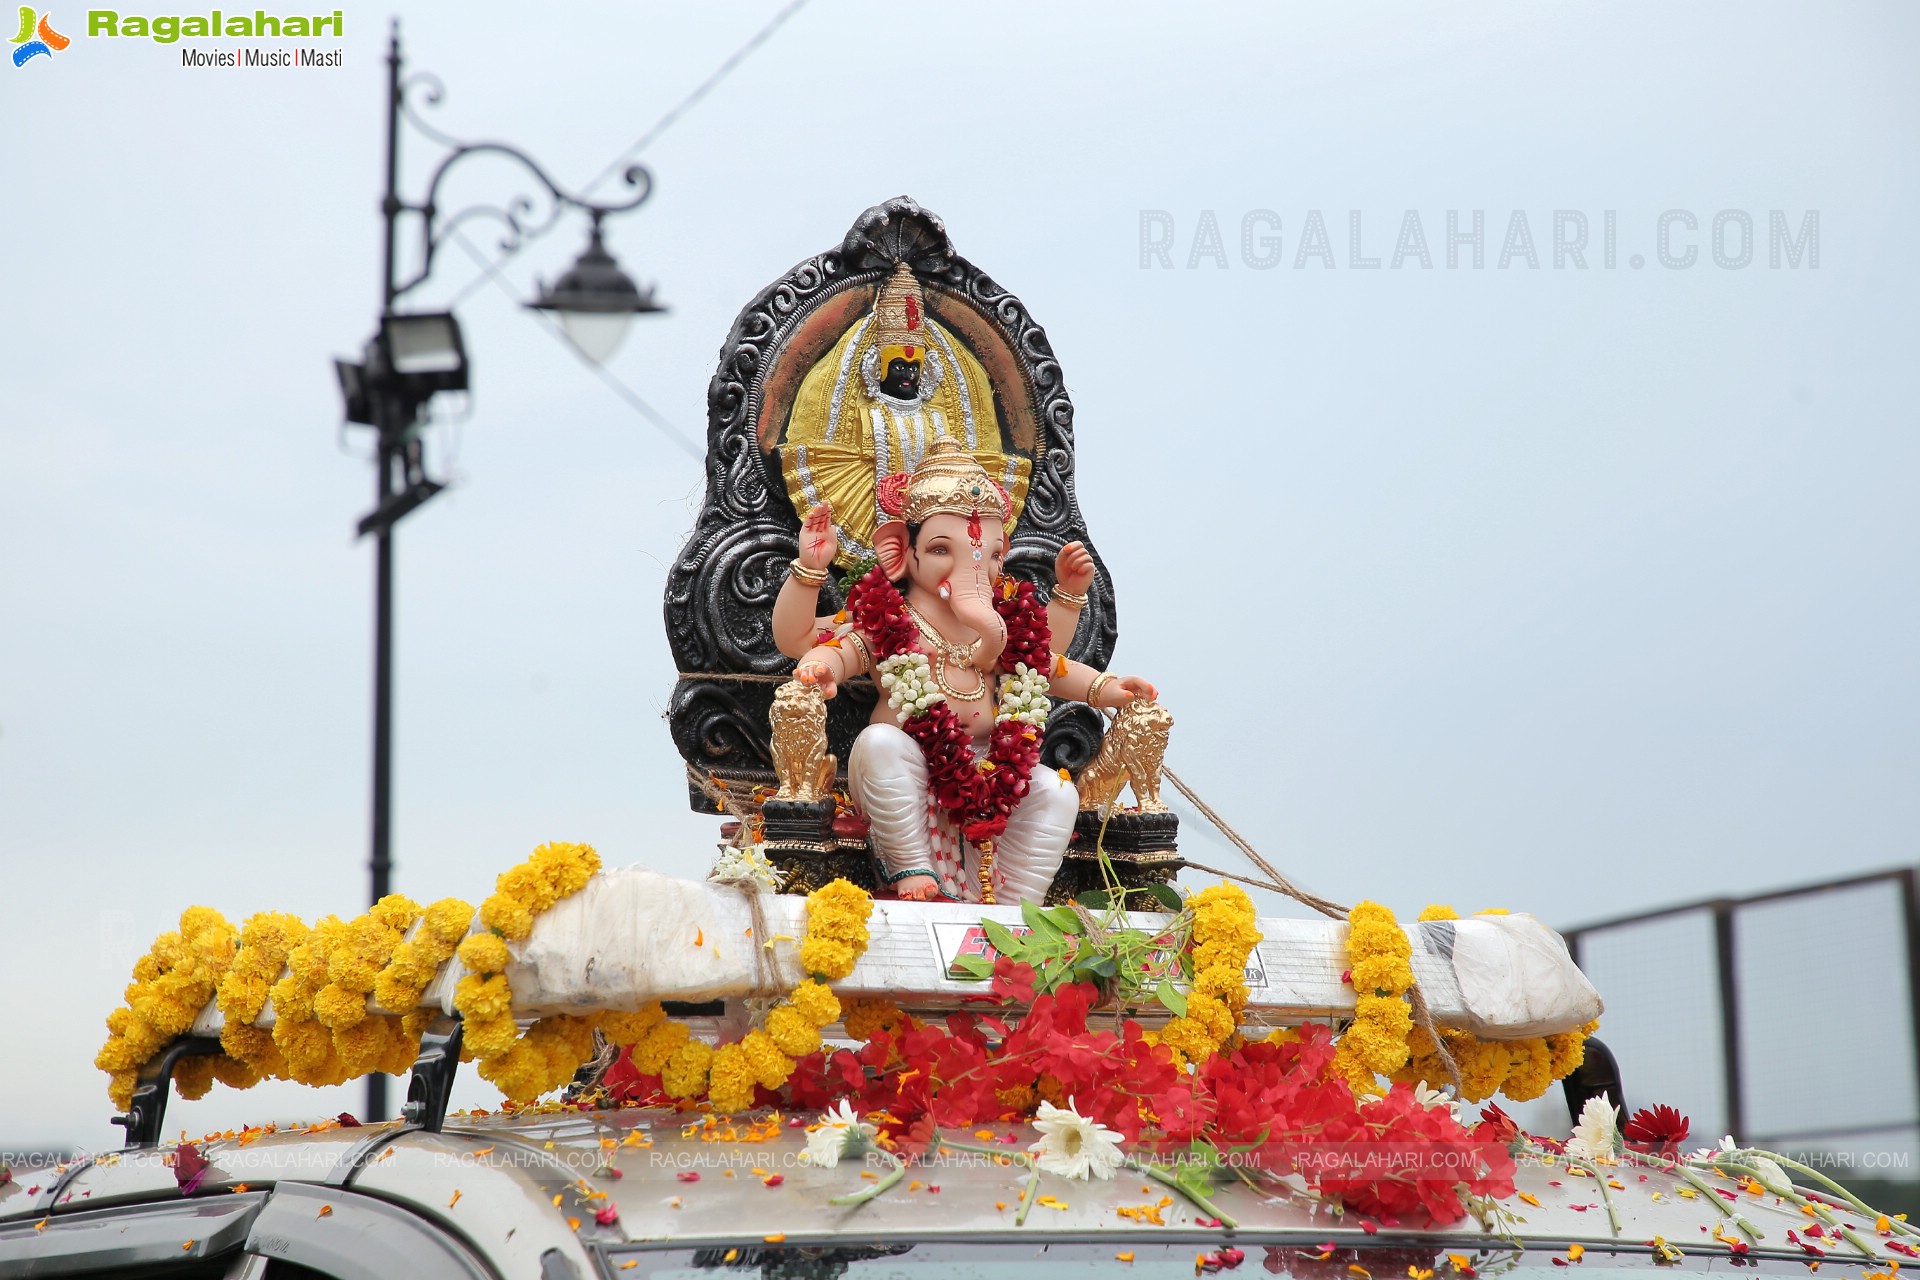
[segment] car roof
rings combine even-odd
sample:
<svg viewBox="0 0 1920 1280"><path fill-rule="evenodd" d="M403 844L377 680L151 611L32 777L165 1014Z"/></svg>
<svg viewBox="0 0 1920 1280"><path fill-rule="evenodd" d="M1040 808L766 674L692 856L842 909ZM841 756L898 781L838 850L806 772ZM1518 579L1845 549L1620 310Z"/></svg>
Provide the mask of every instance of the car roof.
<svg viewBox="0 0 1920 1280"><path fill-rule="evenodd" d="M466 1238L483 1253L538 1256L550 1247L704 1246L773 1238L793 1244L938 1240L1222 1237L1181 1195L1128 1169L1111 1181L1075 1181L1044 1174L1024 1227L1014 1222L1027 1172L1015 1162L969 1152L944 1151L913 1165L898 1183L863 1206L833 1206L829 1198L874 1186L892 1166L851 1156L831 1170L802 1162L807 1130L802 1119L763 1111L731 1119L650 1107L587 1111L549 1106L506 1114L454 1115L439 1134L403 1124L293 1126L212 1136L199 1146L210 1166L196 1198L293 1184L358 1191L400 1204ZM1438 1247L1645 1247L1656 1235L1684 1249L1730 1252L1713 1197L1730 1194L1764 1238L1752 1251L1804 1256L1785 1236L1810 1222L1796 1207L1725 1181L1710 1195L1655 1167L1605 1167L1607 1187L1558 1161L1521 1164L1505 1222L1484 1224L1474 1218L1410 1233ZM0 1186L0 1228L18 1219L180 1198L170 1149L117 1152L67 1167L31 1185ZM1407 1238L1403 1228L1337 1215L1316 1196L1276 1194L1228 1179L1216 1188L1214 1204L1239 1223L1239 1235L1353 1246ZM1039 1136L1027 1123L997 1123L946 1136L1007 1154L1021 1152ZM1618 1235L1609 1227L1608 1197L1621 1219Z"/></svg>

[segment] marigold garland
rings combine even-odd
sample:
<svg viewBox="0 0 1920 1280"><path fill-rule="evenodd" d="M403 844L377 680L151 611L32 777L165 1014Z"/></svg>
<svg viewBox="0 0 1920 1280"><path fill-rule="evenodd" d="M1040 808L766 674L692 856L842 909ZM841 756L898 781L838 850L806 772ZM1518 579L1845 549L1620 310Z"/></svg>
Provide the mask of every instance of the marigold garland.
<svg viewBox="0 0 1920 1280"><path fill-rule="evenodd" d="M401 895L389 895L352 921L328 915L310 927L291 914L257 912L237 931L216 910L195 906L183 913L179 930L162 934L136 965L124 1006L107 1017L109 1036L95 1063L110 1074L109 1093L116 1106L128 1107L142 1065L186 1031L210 999L222 1013L221 1053L183 1058L173 1077L183 1097L198 1098L216 1080L244 1089L265 1076L331 1086L373 1071L402 1074L418 1056L420 1035L437 1010L420 1007L426 988L467 936L475 915L471 904L449 897L424 908ZM500 877L481 911L493 931L468 938L481 973L464 978L455 1005L473 1013L465 1038L488 1078L504 1083L509 1097L527 1100L567 1079L592 1052L594 1026L605 1016L542 1018L522 1038L511 1016L504 938L524 938L536 914L584 885L599 868L599 858L588 845L548 844ZM271 1030L255 1025L271 1004L275 1021Z"/></svg>
<svg viewBox="0 0 1920 1280"><path fill-rule="evenodd" d="M178 930L161 934L133 968L133 980L124 991L126 1007L113 1011L107 1019L108 1037L95 1059L96 1066L110 1074L109 1093L116 1106L125 1109L130 1103L141 1066L170 1041L187 1032L233 962L239 934L217 910L195 905L181 914ZM212 1064L195 1062L191 1083L197 1086L201 1072L211 1078Z"/></svg>
<svg viewBox="0 0 1920 1280"><path fill-rule="evenodd" d="M822 1029L843 1018L843 1005L826 983L847 978L870 941L871 895L844 879L837 879L807 895L807 926L798 951L802 967L811 975L767 1013L763 1027L752 1030L742 1040L714 1047L692 1037L686 1025L666 1019L658 1003L603 1029L613 1043L626 1045L633 1068L643 1075L658 1076L662 1093L691 1103L704 1097L716 1111L731 1113L752 1108L757 1088L777 1089L786 1084L799 1060L822 1048ZM867 1015L886 1022L884 1012ZM890 1006L895 1020L904 1016Z"/></svg>
<svg viewBox="0 0 1920 1280"><path fill-rule="evenodd" d="M498 1086L510 1101L527 1102L567 1081L593 1052L593 1032L601 1015L558 1015L541 1019L522 1035L512 1014L511 991L505 971L512 958L506 942L526 939L537 915L585 886L602 865L596 851L588 845L558 842L541 845L523 862L497 876L494 893L482 902L479 915L486 932L473 933L459 943L454 955L468 971L455 986L454 1005L463 1019L463 1055L478 1059L480 1075Z"/></svg>
<svg viewBox="0 0 1920 1280"><path fill-rule="evenodd" d="M1244 980L1246 962L1261 938L1254 906L1243 889L1224 882L1189 895L1187 904L1194 914L1191 948L1194 974L1186 999L1186 1013L1170 1020L1157 1034L1157 1041L1174 1051L1177 1061L1202 1063L1222 1049L1234 1034L1250 996Z"/></svg>
<svg viewBox="0 0 1920 1280"><path fill-rule="evenodd" d="M1375 1076L1391 1075L1405 1066L1408 1058L1407 1038L1413 1026L1411 1008L1405 995L1413 983L1410 940L1389 909L1373 901L1361 901L1349 911L1348 957L1355 996L1355 1016L1336 1046L1335 1068L1347 1077L1357 1094L1379 1093Z"/></svg>

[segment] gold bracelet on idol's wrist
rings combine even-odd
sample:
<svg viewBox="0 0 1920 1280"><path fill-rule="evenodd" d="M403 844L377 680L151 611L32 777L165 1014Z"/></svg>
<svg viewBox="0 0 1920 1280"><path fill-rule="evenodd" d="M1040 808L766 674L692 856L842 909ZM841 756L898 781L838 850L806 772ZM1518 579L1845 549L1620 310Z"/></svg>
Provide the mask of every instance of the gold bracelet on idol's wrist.
<svg viewBox="0 0 1920 1280"><path fill-rule="evenodd" d="M790 563L789 573L795 580L808 587L819 588L825 584L829 575L826 569L813 569L806 566L797 558Z"/></svg>
<svg viewBox="0 0 1920 1280"><path fill-rule="evenodd" d="M1064 604L1076 610L1084 608L1089 600L1086 593L1072 593L1056 586L1051 596L1051 601Z"/></svg>
<svg viewBox="0 0 1920 1280"><path fill-rule="evenodd" d="M1086 698L1088 706L1099 707L1097 699L1104 685L1117 678L1111 673L1103 672L1094 678L1089 686Z"/></svg>
<svg viewBox="0 0 1920 1280"><path fill-rule="evenodd" d="M849 666L848 677L873 668L873 664L871 651L866 641L857 631L849 629L839 637L859 655L858 662Z"/></svg>

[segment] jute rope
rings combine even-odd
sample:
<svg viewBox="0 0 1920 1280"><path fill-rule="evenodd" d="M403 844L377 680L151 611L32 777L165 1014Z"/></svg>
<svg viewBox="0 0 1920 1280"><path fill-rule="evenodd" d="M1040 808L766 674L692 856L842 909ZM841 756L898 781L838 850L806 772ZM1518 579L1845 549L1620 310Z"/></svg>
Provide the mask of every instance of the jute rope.
<svg viewBox="0 0 1920 1280"><path fill-rule="evenodd" d="M1184 859L1187 866L1288 897L1330 918L1346 921L1350 909L1297 887L1171 769L1163 766L1161 775L1267 878L1260 881ZM1432 1019L1430 1008L1416 981L1408 987L1408 996L1414 1022L1427 1034L1457 1093L1464 1091L1459 1069ZM689 765L687 773L695 788L747 828L749 820L731 795ZM784 683L793 678L792 674L677 672L677 678L715 680L745 683ZM766 938L760 886L749 879L717 881L737 889L748 898L756 940ZM768 982L764 941L754 948L756 984L765 987ZM1097 931L1098 926L1089 913L1075 905L1085 927ZM840 684L871 683L870 676L846 679Z"/></svg>
<svg viewBox="0 0 1920 1280"><path fill-rule="evenodd" d="M1329 917L1346 921L1350 909L1299 888L1261 855L1182 779L1170 769L1162 767L1162 776L1268 878L1263 882L1236 876L1187 860L1187 865L1197 870L1229 876L1250 885L1287 896ZM1431 1011L1419 986L1416 982L1409 985L1408 994L1413 1020L1428 1036L1457 1093L1463 1095L1464 1089L1459 1069L1432 1018Z"/></svg>
<svg viewBox="0 0 1920 1280"><path fill-rule="evenodd" d="M758 990L784 989L793 985L775 964L770 964L771 938L764 911L764 886L750 875L711 881L735 890L746 899L750 915L755 984ZM729 792L689 765L687 769L688 778L707 799L723 809L741 825L734 839L735 845L749 828L752 821Z"/></svg>

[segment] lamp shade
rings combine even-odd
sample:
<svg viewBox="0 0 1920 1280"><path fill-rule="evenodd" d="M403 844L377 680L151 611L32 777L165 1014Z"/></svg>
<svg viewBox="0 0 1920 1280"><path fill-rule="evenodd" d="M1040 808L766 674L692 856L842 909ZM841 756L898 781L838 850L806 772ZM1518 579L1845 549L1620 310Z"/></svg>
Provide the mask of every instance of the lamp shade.
<svg viewBox="0 0 1920 1280"><path fill-rule="evenodd" d="M606 251L596 217L589 245L566 273L550 286L543 286L530 308L557 313L567 334L585 356L596 363L603 361L619 344L633 315L663 312L666 308L653 300L651 288L643 292Z"/></svg>

